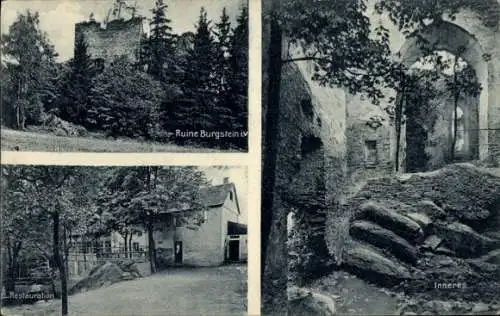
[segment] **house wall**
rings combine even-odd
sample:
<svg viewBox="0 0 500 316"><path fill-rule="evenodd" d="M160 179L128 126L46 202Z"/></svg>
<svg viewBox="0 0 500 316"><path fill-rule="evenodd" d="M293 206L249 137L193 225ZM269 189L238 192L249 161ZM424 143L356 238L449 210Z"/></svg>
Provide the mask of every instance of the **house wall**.
<svg viewBox="0 0 500 316"><path fill-rule="evenodd" d="M204 266L211 266L223 263L224 257L223 245L221 241L223 231L221 225L224 216L222 207L212 207L207 212L207 221L199 226L185 227L177 227L175 233L175 241L182 241L183 249L183 265Z"/></svg>

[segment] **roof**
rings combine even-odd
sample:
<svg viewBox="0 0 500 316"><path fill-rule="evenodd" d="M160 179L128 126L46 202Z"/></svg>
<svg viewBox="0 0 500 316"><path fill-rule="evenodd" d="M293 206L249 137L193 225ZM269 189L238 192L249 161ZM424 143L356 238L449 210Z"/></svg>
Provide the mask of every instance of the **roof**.
<svg viewBox="0 0 500 316"><path fill-rule="evenodd" d="M200 189L200 197L201 201L205 203L205 206L209 207L217 207L223 205L225 202L229 193L230 192L234 191L236 205L237 207L237 212L240 213L239 203L234 183L229 183L225 184L219 185L214 186L204 187ZM161 213L174 213L189 210L189 206L187 204L186 207L179 209L175 208L162 211Z"/></svg>
<svg viewBox="0 0 500 316"><path fill-rule="evenodd" d="M205 202L207 207L218 206L224 204L228 194L233 189L234 185L233 183L224 184L215 186L205 187L200 190L200 198Z"/></svg>

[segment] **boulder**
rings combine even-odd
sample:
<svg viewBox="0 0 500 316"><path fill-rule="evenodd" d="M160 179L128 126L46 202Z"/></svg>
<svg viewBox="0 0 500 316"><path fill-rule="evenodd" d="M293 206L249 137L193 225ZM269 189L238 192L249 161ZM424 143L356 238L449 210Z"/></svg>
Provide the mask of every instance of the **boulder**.
<svg viewBox="0 0 500 316"><path fill-rule="evenodd" d="M432 251L437 249L442 242L443 239L435 235L432 235L425 239L424 243L423 241L422 249L423 249Z"/></svg>
<svg viewBox="0 0 500 316"><path fill-rule="evenodd" d="M436 205L433 201L429 200L422 200L417 203L416 206L419 212L423 213L430 217L430 218L434 220L437 219L441 219L445 217L446 216L446 212L440 207Z"/></svg>
<svg viewBox="0 0 500 316"><path fill-rule="evenodd" d="M311 315L332 316L336 314L335 306L335 302L333 298L327 295L312 290L300 288L293 286L287 288L289 310L288 311L288 315Z"/></svg>
<svg viewBox="0 0 500 316"><path fill-rule="evenodd" d="M432 219L429 217L424 213L411 212L405 215L407 216L407 217L419 224L422 229L424 232L428 232L430 227L432 223Z"/></svg>
<svg viewBox="0 0 500 316"><path fill-rule="evenodd" d="M482 235L473 230L472 228L464 224L456 222L448 224L440 224L436 225L436 234L443 239L443 244L456 253L460 257L477 257L495 248L499 245L498 241L492 239Z"/></svg>
<svg viewBox="0 0 500 316"><path fill-rule="evenodd" d="M389 259L374 249L366 246L355 243L346 246L343 264L344 268L361 277L383 285L390 285L397 284L404 280L410 279L411 276L407 268L398 262Z"/></svg>
<svg viewBox="0 0 500 316"><path fill-rule="evenodd" d="M413 220L405 216L378 203L371 202L363 203L360 208L361 213L358 215L358 219L367 219L385 228L387 228L414 244L422 241L424 236L422 228Z"/></svg>
<svg viewBox="0 0 500 316"><path fill-rule="evenodd" d="M378 247L383 248L390 252L399 259L403 261L415 264L418 258L418 253L417 249L406 241L406 240L387 229L383 228L376 224L365 221L356 221L351 224L350 231L351 235L359 240L364 241Z"/></svg>
<svg viewBox="0 0 500 316"><path fill-rule="evenodd" d="M87 290L96 289L101 287L110 285L121 281L125 279L131 279L130 273L124 275L124 271L117 265L113 263L107 262L102 265L98 266L91 271L88 275L79 281L70 289L69 293L72 294L80 292L84 289Z"/></svg>

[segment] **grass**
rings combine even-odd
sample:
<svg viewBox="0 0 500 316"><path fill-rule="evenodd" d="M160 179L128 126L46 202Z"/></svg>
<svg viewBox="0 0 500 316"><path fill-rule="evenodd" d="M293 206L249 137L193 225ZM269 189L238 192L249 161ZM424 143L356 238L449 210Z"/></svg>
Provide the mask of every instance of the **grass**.
<svg viewBox="0 0 500 316"><path fill-rule="evenodd" d="M183 153L190 152L194 153L217 152L231 152L231 150L225 150L208 148L193 146L183 146L172 144L157 143L126 139L108 139L100 137L91 136L85 137L77 137L57 136L52 134L14 130L3 127L1 129L1 151L12 151L16 150L23 151L65 152L162 152Z"/></svg>

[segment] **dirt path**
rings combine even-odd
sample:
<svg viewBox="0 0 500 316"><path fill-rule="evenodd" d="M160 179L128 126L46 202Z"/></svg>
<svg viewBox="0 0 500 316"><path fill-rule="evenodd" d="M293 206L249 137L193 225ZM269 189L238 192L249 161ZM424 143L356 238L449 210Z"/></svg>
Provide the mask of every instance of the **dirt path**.
<svg viewBox="0 0 500 316"><path fill-rule="evenodd" d="M399 300L396 295L366 282L344 271L336 271L330 275L315 282L312 287L317 290L327 293L335 298L336 304L336 310L338 315L399 315L398 310L398 306Z"/></svg>
<svg viewBox="0 0 500 316"><path fill-rule="evenodd" d="M171 270L145 278L114 284L108 287L84 293L80 293L69 297L69 307L70 315L183 315L189 316L204 315L241 315L246 314L247 299L246 294L246 267L235 265L212 268L184 269ZM33 305L27 305L3 310L2 315L60 315L60 301L56 300L48 303L41 303Z"/></svg>

